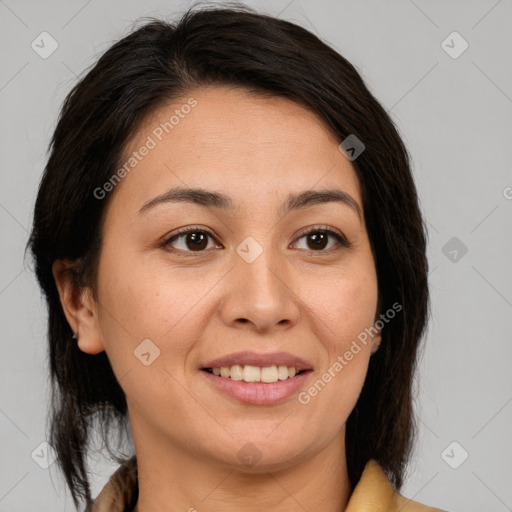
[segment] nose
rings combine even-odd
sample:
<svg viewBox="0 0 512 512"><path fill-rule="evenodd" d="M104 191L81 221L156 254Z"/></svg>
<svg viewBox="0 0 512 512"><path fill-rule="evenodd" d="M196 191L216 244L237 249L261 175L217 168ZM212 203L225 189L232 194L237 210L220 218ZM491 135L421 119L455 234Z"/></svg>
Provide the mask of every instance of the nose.
<svg viewBox="0 0 512 512"><path fill-rule="evenodd" d="M300 300L295 290L299 287L293 284L295 277L280 256L274 254L270 249L265 249L253 262L248 262L237 254L234 255L234 267L226 277L221 313L224 323L232 327L245 325L256 332L266 332L274 330L286 330L297 324L300 317Z"/></svg>

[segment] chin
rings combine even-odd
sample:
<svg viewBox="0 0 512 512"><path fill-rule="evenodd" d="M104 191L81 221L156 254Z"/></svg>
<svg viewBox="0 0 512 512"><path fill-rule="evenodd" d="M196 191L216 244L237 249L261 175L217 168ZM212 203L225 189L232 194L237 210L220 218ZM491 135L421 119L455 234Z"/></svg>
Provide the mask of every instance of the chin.
<svg viewBox="0 0 512 512"><path fill-rule="evenodd" d="M254 474L283 470L294 466L306 459L317 451L321 451L321 447L318 442L318 438L313 438L309 441L302 436L296 436L292 433L283 429L280 435L275 432L275 423L272 428L261 432L246 433L243 437L232 438L229 446L224 445L223 453L219 454L218 450L212 455L221 460L225 464L238 471Z"/></svg>

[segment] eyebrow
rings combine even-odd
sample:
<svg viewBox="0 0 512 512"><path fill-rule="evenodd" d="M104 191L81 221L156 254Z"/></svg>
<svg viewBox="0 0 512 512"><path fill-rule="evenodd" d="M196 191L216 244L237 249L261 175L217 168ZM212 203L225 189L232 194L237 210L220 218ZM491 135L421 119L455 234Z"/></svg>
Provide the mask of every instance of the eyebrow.
<svg viewBox="0 0 512 512"><path fill-rule="evenodd" d="M177 187L169 190L163 194L152 199L145 203L139 210L139 215L159 205L176 202L186 202L196 204L208 208L230 211L234 211L237 209L235 204L231 198L220 192L214 192L199 188L189 188ZM308 190L295 194L289 194L285 201L279 210L283 216L292 211L306 208L315 205L333 202L342 204L350 207L358 215L360 222L362 219L362 213L360 207L353 197L344 191L337 189L326 189L316 191L312 190Z"/></svg>

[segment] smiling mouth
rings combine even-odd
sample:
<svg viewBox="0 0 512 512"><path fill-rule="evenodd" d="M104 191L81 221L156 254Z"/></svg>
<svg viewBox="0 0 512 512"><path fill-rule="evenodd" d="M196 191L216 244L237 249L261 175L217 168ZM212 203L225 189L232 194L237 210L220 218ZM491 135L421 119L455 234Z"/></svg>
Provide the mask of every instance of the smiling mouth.
<svg viewBox="0 0 512 512"><path fill-rule="evenodd" d="M229 367L211 368L204 368L203 370L221 378L230 379L235 381L254 382L268 383L269 384L287 380L295 377L311 370L298 370L294 367L288 367L284 365L278 365L262 367L250 365L233 365Z"/></svg>

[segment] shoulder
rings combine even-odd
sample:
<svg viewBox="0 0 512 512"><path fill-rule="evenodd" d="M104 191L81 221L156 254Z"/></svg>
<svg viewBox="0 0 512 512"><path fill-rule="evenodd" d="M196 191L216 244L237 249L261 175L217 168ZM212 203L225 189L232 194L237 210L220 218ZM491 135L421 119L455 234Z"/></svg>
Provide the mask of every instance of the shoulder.
<svg viewBox="0 0 512 512"><path fill-rule="evenodd" d="M353 492L345 512L358 512L362 510L375 512L447 512L440 509L431 507L409 499L403 496L396 491L381 466L375 460L370 460L366 465L362 475L359 481Z"/></svg>
<svg viewBox="0 0 512 512"><path fill-rule="evenodd" d="M138 497L138 477L136 456L134 455L123 463L118 468L110 477L108 481L95 500L88 505L85 512L124 512L133 510Z"/></svg>

